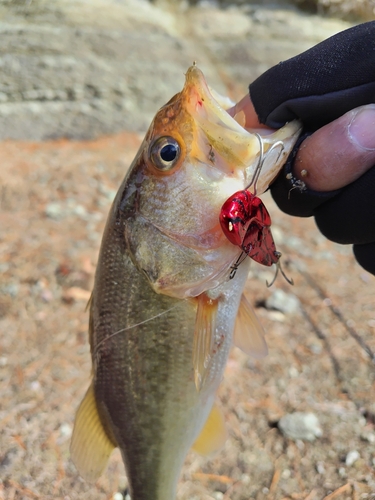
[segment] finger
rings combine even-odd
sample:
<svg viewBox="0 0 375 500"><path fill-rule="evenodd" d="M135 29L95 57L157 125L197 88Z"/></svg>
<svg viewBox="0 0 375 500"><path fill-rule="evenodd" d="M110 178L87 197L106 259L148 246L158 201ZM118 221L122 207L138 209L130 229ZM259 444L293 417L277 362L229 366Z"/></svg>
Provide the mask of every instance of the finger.
<svg viewBox="0 0 375 500"><path fill-rule="evenodd" d="M338 243L345 244L356 244L361 245L375 242L375 205L373 202L375 190L375 166L366 171L359 179L343 188L339 193L328 201L322 204L314 210L315 220L320 231L329 239Z"/></svg>
<svg viewBox="0 0 375 500"><path fill-rule="evenodd" d="M259 122L258 117L251 100L249 94L247 94L237 103L231 108L227 110L230 115L235 118L238 123L246 129L250 129L269 128Z"/></svg>
<svg viewBox="0 0 375 500"><path fill-rule="evenodd" d="M372 166L375 165L375 103L354 109L338 119L321 128L303 142L296 156L293 169L295 177L303 180L308 188L318 191L330 191L338 189L352 182L357 179Z"/></svg>
<svg viewBox="0 0 375 500"><path fill-rule="evenodd" d="M361 266L369 272L375 275L375 242L366 244L357 245L359 244L353 246L353 251L357 261Z"/></svg>

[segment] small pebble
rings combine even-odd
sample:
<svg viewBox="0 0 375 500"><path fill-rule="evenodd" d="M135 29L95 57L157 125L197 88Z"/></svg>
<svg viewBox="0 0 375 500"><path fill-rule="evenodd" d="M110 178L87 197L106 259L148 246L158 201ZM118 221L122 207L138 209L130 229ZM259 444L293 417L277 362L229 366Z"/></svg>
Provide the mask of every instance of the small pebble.
<svg viewBox="0 0 375 500"><path fill-rule="evenodd" d="M298 312L300 308L300 303L297 297L293 294L287 293L280 289L276 289L272 294L266 301L266 305L267 309L271 309L275 310L280 311L286 314L292 314Z"/></svg>
<svg viewBox="0 0 375 500"><path fill-rule="evenodd" d="M51 302L53 299L53 293L47 288L41 291L41 297L44 302Z"/></svg>
<svg viewBox="0 0 375 500"><path fill-rule="evenodd" d="M241 482L246 485L249 485L251 481L251 480L250 476L246 474L242 474L241 478Z"/></svg>
<svg viewBox="0 0 375 500"><path fill-rule="evenodd" d="M224 498L224 494L222 493L223 492L217 491L213 493L213 498L214 496L215 500L222 500Z"/></svg>
<svg viewBox="0 0 375 500"><path fill-rule="evenodd" d="M124 498L122 494L123 493L117 492L113 495L112 500L124 500Z"/></svg>
<svg viewBox="0 0 375 500"><path fill-rule="evenodd" d="M346 469L344 467L340 467L338 471L339 476L342 478L346 478L347 476Z"/></svg>
<svg viewBox="0 0 375 500"><path fill-rule="evenodd" d="M351 450L347 455L345 461L346 466L350 467L351 466L360 458L360 455L358 451L356 450Z"/></svg>
<svg viewBox="0 0 375 500"><path fill-rule="evenodd" d="M30 384L30 388L33 392L37 392L40 391L41 387L40 382L36 380L37 381L32 381Z"/></svg>
<svg viewBox="0 0 375 500"><path fill-rule="evenodd" d="M316 466L316 468L317 472L321 475L325 474L325 470L324 463L322 462L318 462Z"/></svg>
<svg viewBox="0 0 375 500"><path fill-rule="evenodd" d="M85 207L83 205L77 204L73 209L73 213L78 216L84 219L87 217L87 211Z"/></svg>
<svg viewBox="0 0 375 500"><path fill-rule="evenodd" d="M310 347L311 352L314 354L320 354L322 351L322 346L318 344L312 344Z"/></svg>
<svg viewBox="0 0 375 500"><path fill-rule="evenodd" d="M289 479L291 476L291 471L288 469L284 469L281 474L281 477L284 479Z"/></svg>
<svg viewBox="0 0 375 500"><path fill-rule="evenodd" d="M15 297L18 295L19 291L19 285L16 283L9 283L1 287L0 293L5 294L3 295L8 295L14 298Z"/></svg>
<svg viewBox="0 0 375 500"><path fill-rule="evenodd" d="M65 423L61 425L59 429L62 436L70 437L72 433L72 427L67 423Z"/></svg>
<svg viewBox="0 0 375 500"><path fill-rule="evenodd" d="M63 209L61 205L60 204L55 202L52 202L46 205L44 212L47 217L55 220L59 220L63 218L65 214Z"/></svg>
<svg viewBox="0 0 375 500"><path fill-rule="evenodd" d="M296 444L299 450L303 451L305 449L305 445L303 441L301 439L297 439L296 442Z"/></svg>
<svg viewBox="0 0 375 500"><path fill-rule="evenodd" d="M295 413L285 415L278 421L278 427L285 437L295 440L313 441L322 436L322 430L320 426L318 418L312 413L295 412Z"/></svg>

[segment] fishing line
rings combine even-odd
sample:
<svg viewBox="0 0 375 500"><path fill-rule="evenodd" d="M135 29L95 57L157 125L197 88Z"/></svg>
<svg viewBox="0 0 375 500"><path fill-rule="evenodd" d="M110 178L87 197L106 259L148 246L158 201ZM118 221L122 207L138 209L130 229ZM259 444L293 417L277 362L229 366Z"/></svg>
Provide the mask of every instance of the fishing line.
<svg viewBox="0 0 375 500"><path fill-rule="evenodd" d="M261 173L262 168L265 161L269 156L272 151L279 147L280 147L280 151L275 161L276 164L279 159L285 148L284 143L280 141L275 142L265 153L264 147L264 143L263 139L260 134L255 132L254 134L257 138L259 142L259 149L260 147L258 162L256 167L252 178L249 184L245 188L245 190L249 190L250 186L254 185L253 194L256 195L256 185Z"/></svg>
<svg viewBox="0 0 375 500"><path fill-rule="evenodd" d="M180 306L185 301L182 301L174 306L160 313L145 320L130 326L121 329L111 334L103 339L96 345L95 352L96 353L99 347L106 341L112 338L118 334L149 322L165 314L166 314Z"/></svg>

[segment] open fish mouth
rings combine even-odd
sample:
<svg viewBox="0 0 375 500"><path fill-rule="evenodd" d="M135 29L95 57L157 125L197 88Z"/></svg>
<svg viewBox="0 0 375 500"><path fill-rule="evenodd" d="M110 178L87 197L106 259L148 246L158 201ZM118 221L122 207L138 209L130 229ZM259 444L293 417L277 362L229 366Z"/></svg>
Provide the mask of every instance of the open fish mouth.
<svg viewBox="0 0 375 500"><path fill-rule="evenodd" d="M196 157L205 162L210 161L220 170L231 177L236 171L242 182L242 189L250 184L256 170L260 155L263 153L267 160L263 162L261 174L258 180L257 187L258 194L264 193L279 172L287 157L301 129L301 123L296 120L274 132L264 129L251 130L245 128L226 111L234 104L229 99L221 96L207 85L204 75L198 67L194 65L187 70L185 84L180 97L186 101L186 106L202 133L200 138L196 136L195 146L192 152ZM276 142L280 143L283 147L271 149Z"/></svg>

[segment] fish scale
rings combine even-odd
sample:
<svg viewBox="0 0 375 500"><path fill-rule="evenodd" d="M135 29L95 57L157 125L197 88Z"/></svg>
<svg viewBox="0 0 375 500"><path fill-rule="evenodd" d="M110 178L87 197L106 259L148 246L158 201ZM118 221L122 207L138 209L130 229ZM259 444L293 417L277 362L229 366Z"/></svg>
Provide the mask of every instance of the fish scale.
<svg viewBox="0 0 375 500"><path fill-rule="evenodd" d="M116 297L115 315L101 317L94 298L90 309L96 325L96 343L100 343L100 355L95 367L95 393L100 416L113 431L116 441L122 452L129 475L136 478L132 487L132 497L141 500L153 497L163 499L173 498L177 474L171 473L175 467L179 471L188 449L179 448L180 460L176 460L174 450L182 428L187 428L192 416L186 412L186 407L195 407L198 395L193 382L191 359L192 355L192 338L191 331L194 327L196 308L194 302L184 301L182 305L175 299L154 293L149 286L145 277L134 267L129 256L122 252L123 242L107 238L102 249L103 259L99 259L97 274L103 302L111 301ZM187 378L191 379L190 392L179 390L179 381ZM121 254L122 266L113 268L114 254ZM167 482L163 481L163 489L157 497L160 477L172 478ZM171 325L179 325L178 335L171 335ZM151 321L143 322L169 308L171 310ZM111 334L125 328L129 329L114 336ZM142 303L148 307L134 307ZM109 377L107 366L112 366ZM171 392L171 388L177 389L179 393ZM113 250L115 246L119 247L117 253ZM104 275L104 283L99 279ZM114 285L115 280L122 285ZM172 404L172 409L167 411Z"/></svg>

